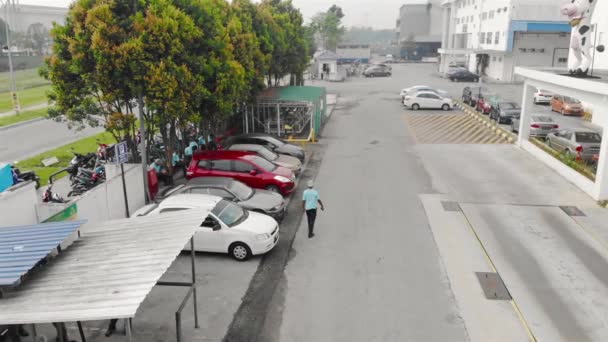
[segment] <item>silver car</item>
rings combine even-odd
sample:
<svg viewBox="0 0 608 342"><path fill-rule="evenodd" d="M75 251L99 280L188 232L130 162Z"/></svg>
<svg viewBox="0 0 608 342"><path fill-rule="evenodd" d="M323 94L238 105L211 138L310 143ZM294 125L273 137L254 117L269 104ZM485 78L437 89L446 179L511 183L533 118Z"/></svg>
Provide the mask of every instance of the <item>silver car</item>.
<svg viewBox="0 0 608 342"><path fill-rule="evenodd" d="M287 155L282 154L278 154L265 147L261 145L251 144L234 144L227 148L227 150L244 151L248 152L252 152L278 166L281 166L289 169L296 174L300 173L302 166L301 161L297 158Z"/></svg>
<svg viewBox="0 0 608 342"><path fill-rule="evenodd" d="M592 161L596 159L600 152L602 138L600 134L591 130L583 129L563 129L556 133L549 134L547 137L549 146L558 151L562 151L572 156L579 157L583 160L588 161Z"/></svg>
<svg viewBox="0 0 608 342"><path fill-rule="evenodd" d="M530 132L530 136L535 137L546 138L548 134L557 133L559 129L559 125L548 115L531 115ZM511 119L511 130L518 133L520 124L520 116L516 116Z"/></svg>

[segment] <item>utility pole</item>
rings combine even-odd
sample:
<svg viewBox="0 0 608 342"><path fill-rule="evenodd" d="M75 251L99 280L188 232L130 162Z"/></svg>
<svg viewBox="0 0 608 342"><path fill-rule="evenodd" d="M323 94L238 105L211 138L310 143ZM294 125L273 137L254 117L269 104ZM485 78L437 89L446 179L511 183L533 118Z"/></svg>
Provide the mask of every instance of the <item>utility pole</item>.
<svg viewBox="0 0 608 342"><path fill-rule="evenodd" d="M7 48L7 52L9 63L9 69L11 88L11 95L15 111L18 116L20 111L20 107L16 90L16 86L14 73L12 59L11 47L10 38L9 15L9 10L10 0L6 0L5 4L5 25Z"/></svg>

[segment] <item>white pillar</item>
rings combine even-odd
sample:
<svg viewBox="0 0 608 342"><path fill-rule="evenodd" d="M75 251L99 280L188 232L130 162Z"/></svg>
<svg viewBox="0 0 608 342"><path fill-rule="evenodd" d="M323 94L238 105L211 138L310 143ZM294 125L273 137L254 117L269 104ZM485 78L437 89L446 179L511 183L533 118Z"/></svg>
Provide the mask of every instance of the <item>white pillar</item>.
<svg viewBox="0 0 608 342"><path fill-rule="evenodd" d="M281 134L281 128L280 111L280 104L277 104L277 129L278 135L280 138Z"/></svg>
<svg viewBox="0 0 608 342"><path fill-rule="evenodd" d="M527 141L530 136L530 128L531 118L533 106L534 88L526 81L524 84L524 89L522 101L522 108L521 112L519 132L518 141L518 145L522 145L523 141Z"/></svg>
<svg viewBox="0 0 608 342"><path fill-rule="evenodd" d="M245 125L245 129L246 133L249 133L249 122L247 106L245 106L244 111Z"/></svg>
<svg viewBox="0 0 608 342"><path fill-rule="evenodd" d="M596 176L596 182L597 200L608 200L608 138L606 135L607 132L605 128L602 136L603 136L600 153L600 158L598 162L598 166ZM608 110L608 104L599 108L595 109L596 113L606 113Z"/></svg>

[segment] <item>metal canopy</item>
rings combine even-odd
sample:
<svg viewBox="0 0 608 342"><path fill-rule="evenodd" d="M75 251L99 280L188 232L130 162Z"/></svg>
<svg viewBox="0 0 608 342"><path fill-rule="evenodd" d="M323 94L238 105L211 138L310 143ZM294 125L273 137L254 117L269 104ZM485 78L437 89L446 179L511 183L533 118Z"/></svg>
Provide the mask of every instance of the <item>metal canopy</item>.
<svg viewBox="0 0 608 342"><path fill-rule="evenodd" d="M49 256L66 248L70 237L75 237L76 232L85 221L65 221L67 222L46 223L31 225L11 227L0 227L0 287L14 287L19 285L25 275L31 270L41 261Z"/></svg>
<svg viewBox="0 0 608 342"><path fill-rule="evenodd" d="M16 291L9 293L5 299L0 299L0 324L35 324L42 323L134 318L138 308L148 294L194 234L207 214L196 209L174 213L168 213L158 216L133 218L107 222L83 227L81 237L68 251L63 253L48 266L36 274L25 284Z"/></svg>

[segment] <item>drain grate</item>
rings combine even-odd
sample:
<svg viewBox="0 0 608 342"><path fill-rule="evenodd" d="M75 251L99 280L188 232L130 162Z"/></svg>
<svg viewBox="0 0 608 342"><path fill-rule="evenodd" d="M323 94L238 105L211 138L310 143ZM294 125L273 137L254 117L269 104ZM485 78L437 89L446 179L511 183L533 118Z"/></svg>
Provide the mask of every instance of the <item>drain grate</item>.
<svg viewBox="0 0 608 342"><path fill-rule="evenodd" d="M572 216L586 216L578 207L574 206L560 206L560 210L561 208L567 215Z"/></svg>
<svg viewBox="0 0 608 342"><path fill-rule="evenodd" d="M498 273L480 272L476 272L476 275L484 292L486 298L490 300L511 300L512 298L504 283Z"/></svg>
<svg viewBox="0 0 608 342"><path fill-rule="evenodd" d="M459 212L462 211L462 210L458 202L450 201L443 201L441 202L444 210L447 211Z"/></svg>

